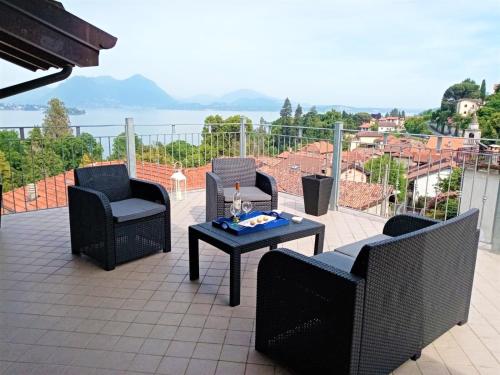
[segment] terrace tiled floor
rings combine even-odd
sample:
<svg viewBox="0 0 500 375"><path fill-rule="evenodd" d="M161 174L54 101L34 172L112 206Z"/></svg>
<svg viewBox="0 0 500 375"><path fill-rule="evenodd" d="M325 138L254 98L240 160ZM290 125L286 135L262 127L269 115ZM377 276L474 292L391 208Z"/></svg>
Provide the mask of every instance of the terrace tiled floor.
<svg viewBox="0 0 500 375"><path fill-rule="evenodd" d="M253 347L257 263L265 250L243 255L242 274L242 304L234 309L228 306L228 256L207 245L201 247L201 280L189 282L188 266L187 225L204 220L204 192L193 192L186 201L173 202L173 249L171 253L161 253L120 266L111 272L104 271L84 258L71 256L67 212L66 208L5 216L0 234L0 374L112 374L135 373L184 374L284 374L288 372L255 351ZM500 374L500 256L480 249L469 324L454 328L425 349L421 359L416 362L408 361L394 373L401 374ZM320 218L327 226L326 250L378 233L382 229L383 221L374 217L345 211L328 214ZM280 195L281 209L302 212L302 203L293 197ZM311 255L313 238L288 243L284 245Z"/></svg>

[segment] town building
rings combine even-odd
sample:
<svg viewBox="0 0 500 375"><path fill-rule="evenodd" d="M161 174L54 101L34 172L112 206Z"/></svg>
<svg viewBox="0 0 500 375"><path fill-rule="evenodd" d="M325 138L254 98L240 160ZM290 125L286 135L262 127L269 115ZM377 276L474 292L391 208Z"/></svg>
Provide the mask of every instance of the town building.
<svg viewBox="0 0 500 375"><path fill-rule="evenodd" d="M471 115L475 113L480 108L482 104L482 100L480 99L475 99L465 98L457 101L456 106L456 113L457 113L463 116Z"/></svg>

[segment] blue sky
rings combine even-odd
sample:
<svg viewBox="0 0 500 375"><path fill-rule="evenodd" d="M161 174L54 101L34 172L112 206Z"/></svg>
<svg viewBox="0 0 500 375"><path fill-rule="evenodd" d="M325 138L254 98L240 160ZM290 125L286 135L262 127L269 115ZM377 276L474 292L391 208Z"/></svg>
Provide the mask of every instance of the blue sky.
<svg viewBox="0 0 500 375"><path fill-rule="evenodd" d="M249 1L227 0L169 1L153 0L61 0L67 10L118 37L116 48L101 52L101 66L94 68L76 69L73 74L95 76L108 74L120 79L138 73L154 80L171 95L181 98L199 94L220 95L235 89L249 88L280 98L288 96L294 101L318 104L341 104L355 106L391 106L423 108L437 106L444 90L451 84L468 77L479 81L485 77L490 91L493 84L500 81L500 0L461 1L397 0L310 0L255 0ZM47 73L34 74L1 61L0 82L4 86Z"/></svg>

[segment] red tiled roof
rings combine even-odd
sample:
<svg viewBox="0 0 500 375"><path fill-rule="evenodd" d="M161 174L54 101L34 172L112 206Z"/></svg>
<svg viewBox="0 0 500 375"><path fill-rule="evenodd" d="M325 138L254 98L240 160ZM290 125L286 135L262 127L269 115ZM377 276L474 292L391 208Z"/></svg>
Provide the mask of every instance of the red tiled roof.
<svg viewBox="0 0 500 375"><path fill-rule="evenodd" d="M74 185L73 170L55 176L46 178L36 183L36 189L37 199L27 202L27 187L22 187L3 194L3 202L4 210L8 212L18 212L33 211L38 209L62 207L67 205L67 186ZM317 155L313 156L300 153L285 159L266 157L257 159L257 163L262 171L270 174L276 178L279 191L298 195L302 194L301 176L309 174L322 174L325 169L330 166L326 160L326 156ZM341 191L340 204L345 207L358 208L367 208L377 204L382 200L382 186L378 184L372 184L349 181L341 181ZM171 184L170 177L173 172L172 166L138 161L136 168L138 178L153 181L161 184L170 190ZM187 189L201 189L205 187L205 173L211 170L211 164L198 167L182 169L187 178ZM120 160L102 163L94 163L94 165L123 163ZM343 168L352 164L344 163Z"/></svg>
<svg viewBox="0 0 500 375"><path fill-rule="evenodd" d="M342 151L342 162L353 163L364 163L372 158L381 156L383 154L380 149L370 148L365 148L359 147L349 151Z"/></svg>
<svg viewBox="0 0 500 375"><path fill-rule="evenodd" d="M391 121L384 121L380 120L378 123L379 127L398 127L398 126L395 122Z"/></svg>
<svg viewBox="0 0 500 375"><path fill-rule="evenodd" d="M316 159L316 163L312 163L297 169L292 168L293 165L288 160L284 160L273 167L267 165L261 168L262 171L271 175L276 179L279 191L296 195L302 195L302 184L301 180L302 176L312 174L322 174L321 164L319 163L320 159ZM383 186L380 184L368 183L340 180L340 191L339 204L342 206L357 209L367 209L376 205L380 204L383 199ZM389 185L385 198L392 194L393 188Z"/></svg>
<svg viewBox="0 0 500 375"><path fill-rule="evenodd" d="M383 138L383 134L376 131L361 131L357 133L356 132L356 136L359 138L360 137L378 137Z"/></svg>
<svg viewBox="0 0 500 375"><path fill-rule="evenodd" d="M342 180L340 184L339 205L355 209L364 210L382 203L384 199L392 195L394 188L389 185L384 197L384 188L382 184L367 183L351 181L346 181Z"/></svg>
<svg viewBox="0 0 500 375"><path fill-rule="evenodd" d="M74 184L73 170L52 177L48 177L37 182L36 185L36 199L27 201L28 193L27 187L21 187L8 192L3 193L3 210L9 212L22 212L31 211L48 208L62 207L67 205L67 187ZM136 166L136 172L137 178L148 180L159 183L170 191L171 187L171 183L170 176L174 173L173 166L139 161ZM205 188L205 176L206 172L211 171L211 163L204 166L193 168L186 168L182 170L187 179L187 186L188 190ZM123 162L119 161L112 161L110 162L95 163L92 165L115 164L119 164Z"/></svg>
<svg viewBox="0 0 500 375"><path fill-rule="evenodd" d="M457 150L462 148L466 146L465 140L464 138L450 137L442 137L442 140L441 149L446 149ZM426 145L427 148L433 149L437 149L437 145L438 137L436 136L430 136Z"/></svg>
<svg viewBox="0 0 500 375"><path fill-rule="evenodd" d="M325 141L319 141L312 143L305 146L301 148L301 152L302 151L310 153L318 153L322 154L329 153L333 153L333 144L329 142Z"/></svg>
<svg viewBox="0 0 500 375"><path fill-rule="evenodd" d="M448 160L452 158L453 154L452 150L443 150L439 152L432 149L426 148L424 149L411 149L412 157L414 162L419 164L428 163L433 163L439 161Z"/></svg>
<svg viewBox="0 0 500 375"><path fill-rule="evenodd" d="M441 161L434 162L428 165L421 166L421 165L416 166L409 169L407 175L408 180L411 181L421 176L438 172L442 170L450 169L453 164L451 160L439 160Z"/></svg>

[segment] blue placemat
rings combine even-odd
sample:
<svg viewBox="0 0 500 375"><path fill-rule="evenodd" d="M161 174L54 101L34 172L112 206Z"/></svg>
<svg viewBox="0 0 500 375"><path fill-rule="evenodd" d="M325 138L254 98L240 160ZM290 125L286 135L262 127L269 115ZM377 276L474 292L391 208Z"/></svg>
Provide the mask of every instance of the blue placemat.
<svg viewBox="0 0 500 375"><path fill-rule="evenodd" d="M266 223L259 224L253 227L246 227L234 222L233 222L232 218L226 218L222 217L212 221L212 225L226 231L227 232L236 235L240 235L258 232L261 231L286 225L289 225L289 220L281 216L277 213L272 211L254 211L247 214L240 215L240 221L242 221L256 217L263 214L276 217L276 219Z"/></svg>

